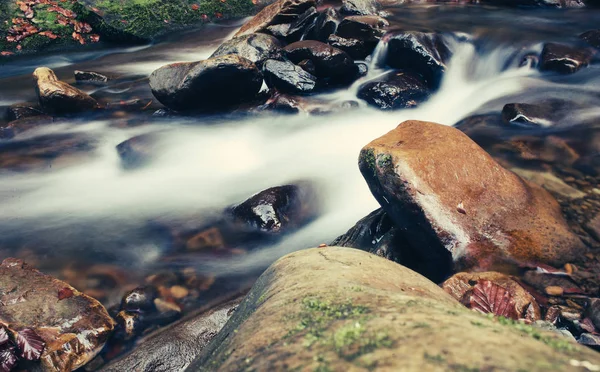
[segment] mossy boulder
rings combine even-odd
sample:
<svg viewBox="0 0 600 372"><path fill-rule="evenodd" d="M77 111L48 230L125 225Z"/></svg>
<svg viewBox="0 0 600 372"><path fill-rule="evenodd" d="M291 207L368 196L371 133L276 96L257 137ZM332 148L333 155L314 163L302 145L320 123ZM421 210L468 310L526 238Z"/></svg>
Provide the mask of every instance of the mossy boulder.
<svg viewBox="0 0 600 372"><path fill-rule="evenodd" d="M466 309L436 285L422 276L398 264L365 252L349 248L328 247L304 250L290 254L274 263L260 278L228 323L188 369L192 371L289 370L336 371L379 370L402 371L478 371L491 370L514 371L576 371L578 365L600 365L600 355L590 350L553 333L549 333L503 318L494 319Z"/></svg>

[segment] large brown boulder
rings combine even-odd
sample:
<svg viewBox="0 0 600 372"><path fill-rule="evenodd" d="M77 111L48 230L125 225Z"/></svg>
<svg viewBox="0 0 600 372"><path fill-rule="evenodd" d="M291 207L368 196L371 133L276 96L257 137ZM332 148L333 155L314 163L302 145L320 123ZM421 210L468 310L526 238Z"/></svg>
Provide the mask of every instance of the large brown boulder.
<svg viewBox="0 0 600 372"><path fill-rule="evenodd" d="M149 79L150 87L154 96L164 105L176 111L210 111L230 108L253 99L259 91L263 80L262 75L256 65L246 58L233 54L210 58L204 61L187 63L176 63L164 66L153 72Z"/></svg>
<svg viewBox="0 0 600 372"><path fill-rule="evenodd" d="M547 191L524 180L512 172L505 169L466 135L455 128L428 122L406 121L393 130L364 147L359 157L359 167L373 194L398 227L403 229L412 250L423 258L451 256L458 268L488 268L516 260L520 261L560 265L578 258L584 249L582 242L569 229L561 214L559 205Z"/></svg>
<svg viewBox="0 0 600 372"><path fill-rule="evenodd" d="M578 371L575 365L600 363L600 355L559 336L518 323L499 322L465 308L436 285L420 275L388 260L351 248L329 247L295 252L277 261L262 275L226 325L187 370L192 371L235 371L246 370L269 371L297 370L318 371L361 371L374 370L397 371L501 371L546 371L550 368L559 371Z"/></svg>
<svg viewBox="0 0 600 372"><path fill-rule="evenodd" d="M59 115L83 112L95 109L99 107L97 101L84 92L64 82L60 81L51 69L44 67L40 67L35 70L33 74L36 82L36 89L41 107L47 113Z"/></svg>
<svg viewBox="0 0 600 372"><path fill-rule="evenodd" d="M83 366L99 352L113 330L114 322L105 309L98 301L78 291L66 283L33 269L20 260L8 258L4 260L0 266L0 324L11 331L18 332L30 329L42 339L45 345L39 360L44 371L71 371Z"/></svg>

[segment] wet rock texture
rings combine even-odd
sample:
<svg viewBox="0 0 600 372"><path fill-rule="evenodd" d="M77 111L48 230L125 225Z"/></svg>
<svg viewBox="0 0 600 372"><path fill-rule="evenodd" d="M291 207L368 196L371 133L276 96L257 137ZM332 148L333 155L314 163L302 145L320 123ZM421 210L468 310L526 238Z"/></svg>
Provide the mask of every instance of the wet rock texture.
<svg viewBox="0 0 600 372"><path fill-rule="evenodd" d="M406 236L411 246L419 255L444 257L448 252L458 267L491 268L500 261L513 260L561 265L580 256L584 250L583 243L569 229L555 200L544 190L523 180L513 173L503 168L482 149L460 131L453 128L426 122L408 121L401 124L395 129L364 147L359 158L359 167L373 194L398 227L406 229Z"/></svg>
<svg viewBox="0 0 600 372"><path fill-rule="evenodd" d="M278 90L278 91L286 93L307 94L313 92L317 85L317 78L299 67L288 61L283 62L274 60L266 60L263 71L267 85Z"/></svg>
<svg viewBox="0 0 600 372"><path fill-rule="evenodd" d="M43 274L17 259L5 259L0 266L0 323L10 329L16 331L31 329L44 341L45 347L40 357L42 369L48 371L71 371L83 366L97 354L107 340L114 326L114 322L102 305L94 299L83 294L64 282Z"/></svg>
<svg viewBox="0 0 600 372"><path fill-rule="evenodd" d="M237 55L230 54L223 56L211 58L204 61L189 63L177 63L165 66L153 72L150 77L150 86L155 97L164 105L174 110L182 111L199 110L197 111L215 110L233 107L243 102L252 100L259 90L262 84L262 74L255 64L249 60Z"/></svg>
<svg viewBox="0 0 600 372"><path fill-rule="evenodd" d="M327 44L321 42L310 40L300 41L287 45L284 49L291 62L298 63L305 60L311 60L315 67L315 76L323 78L328 78L337 83L350 82L355 78L358 71L356 66L351 58L346 53Z"/></svg>
<svg viewBox="0 0 600 372"><path fill-rule="evenodd" d="M392 262L361 251L347 248L329 247L295 252L277 261L262 275L231 319L188 369L189 371L204 370L236 371L243 369L270 370L355 370L371 369L408 370L480 370L493 369L543 371L551 368L567 371L573 370L572 360L598 365L600 357L595 353L555 334L536 330L526 325L507 322L500 323L466 309L436 285L418 274Z"/></svg>
<svg viewBox="0 0 600 372"><path fill-rule="evenodd" d="M211 56L211 58L218 57L230 54L236 54L256 64L260 68L267 59L281 59L281 49L283 46L279 40L272 36L259 33L253 33L236 37L223 43L219 47Z"/></svg>
<svg viewBox="0 0 600 372"><path fill-rule="evenodd" d="M33 75L36 81L36 90L38 94L40 105L46 113L59 115L70 114L93 110L99 107L97 101L84 92L67 84L59 80L53 71L44 67L40 67L35 70Z"/></svg>
<svg viewBox="0 0 600 372"><path fill-rule="evenodd" d="M428 98L430 93L428 88L424 82L418 77L402 72L395 72L386 75L382 81L373 81L365 84L359 88L358 97L366 102L371 106L384 110L393 110L416 107L420 103L424 101Z"/></svg>
<svg viewBox="0 0 600 372"><path fill-rule="evenodd" d="M297 20L304 13L317 3L313 0L281 0L267 6L248 22L242 26L235 36L240 36L257 32L263 32L267 31L267 28L279 25L288 25Z"/></svg>
<svg viewBox="0 0 600 372"><path fill-rule="evenodd" d="M557 72L563 74L570 74L576 72L589 64L594 53L590 50L586 49L576 48L567 45L552 43L545 44L541 55L540 70Z"/></svg>

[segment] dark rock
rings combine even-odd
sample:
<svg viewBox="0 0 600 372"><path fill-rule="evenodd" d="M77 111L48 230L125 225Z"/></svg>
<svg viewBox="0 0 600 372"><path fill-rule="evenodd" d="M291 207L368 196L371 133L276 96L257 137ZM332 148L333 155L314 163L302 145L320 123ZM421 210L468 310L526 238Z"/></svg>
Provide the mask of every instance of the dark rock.
<svg viewBox="0 0 600 372"><path fill-rule="evenodd" d="M123 310L131 312L152 312L156 311L156 307L154 301L158 295L156 288L152 286L145 286L143 287L138 287L130 291L123 296L120 307L120 310Z"/></svg>
<svg viewBox="0 0 600 372"><path fill-rule="evenodd" d="M570 102L559 100L551 100L535 104L517 103L509 103L504 106L502 112L502 117L505 123L518 126L539 128L540 127L552 127L560 123L564 116L568 114L569 107L573 106Z"/></svg>
<svg viewBox="0 0 600 372"><path fill-rule="evenodd" d="M370 105L385 110L391 110L415 107L429 97L429 90L425 84L418 78L403 72L394 72L386 75L383 81L369 82L359 87L358 98L365 100Z"/></svg>
<svg viewBox="0 0 600 372"><path fill-rule="evenodd" d="M270 88L274 88L281 92L299 94L305 94L313 92L316 88L317 82L315 77L301 68L288 61L283 62L274 60L267 60L264 65L263 69L263 73L265 77L265 81Z"/></svg>
<svg viewBox="0 0 600 372"><path fill-rule="evenodd" d="M363 60L372 53L376 46L376 43L374 43L356 39L346 39L336 35L330 35L327 41L330 45L341 50L345 52L352 58L356 60Z"/></svg>
<svg viewBox="0 0 600 372"><path fill-rule="evenodd" d="M302 36L314 22L318 14L316 8L311 7L290 24L285 23L269 26L267 27L267 31L279 38L288 42L292 42L300 40Z"/></svg>
<svg viewBox="0 0 600 372"><path fill-rule="evenodd" d="M19 103L21 104L16 104L9 107L6 112L5 117L8 122L31 117L39 116L45 114L38 108L40 107L25 103Z"/></svg>
<svg viewBox="0 0 600 372"><path fill-rule="evenodd" d="M163 104L169 108L179 111L216 111L237 106L242 103L253 99L259 91L262 85L262 75L254 63L245 58L235 55L226 55L208 59L203 61L190 63L176 63L162 67L151 74L149 82L154 96Z"/></svg>
<svg viewBox="0 0 600 372"><path fill-rule="evenodd" d="M311 8L316 6L316 0L278 0L278 1L266 7L262 10L248 22L242 26L235 36L240 36L260 32L267 32L267 28L271 26L282 25L290 25L300 18L303 14Z"/></svg>
<svg viewBox="0 0 600 372"><path fill-rule="evenodd" d="M451 255L456 267L486 270L513 262L534 262L557 266L577 260L586 250L579 238L571 232L561 213L559 205L548 192L523 180L513 173L503 168L468 137L455 128L427 122L406 121L390 132L364 147L359 158L359 167L373 194L398 227L403 229L412 249L418 250L418 254L443 258Z"/></svg>
<svg viewBox="0 0 600 372"><path fill-rule="evenodd" d="M158 140L156 134L150 133L133 137L117 145L116 148L124 168L129 169L139 168L147 164L156 152Z"/></svg>
<svg viewBox="0 0 600 372"><path fill-rule="evenodd" d="M584 228L592 237L598 241L600 241L600 214L599 214L595 216L589 221L589 222L585 224ZM599 313L598 317L599 323L598 321L599 328L600 330L600 315ZM597 306L600 313L600 302Z"/></svg>
<svg viewBox="0 0 600 372"><path fill-rule="evenodd" d="M334 82L347 83L352 81L356 78L357 68L348 54L327 44L318 41L309 40L305 41L301 41L290 44L284 48L287 53L289 59L294 63L299 63L307 59L312 61L315 66L315 75L319 78L329 78Z"/></svg>
<svg viewBox="0 0 600 372"><path fill-rule="evenodd" d="M287 232L302 226L315 217L318 212L317 209L316 197L311 186L303 184L299 185L287 185L270 188L257 194L240 204L230 209L228 213L232 221L236 224L243 226L247 229L271 234Z"/></svg>
<svg viewBox="0 0 600 372"><path fill-rule="evenodd" d="M326 42L329 36L335 33L338 25L338 14L334 8L328 8L321 12L320 12L311 28L307 31L307 35L303 40L315 40L323 42Z"/></svg>
<svg viewBox="0 0 600 372"><path fill-rule="evenodd" d="M233 314L242 299L241 295L236 298L202 309L197 313L189 316L148 336L145 340L130 353L104 367L100 371L107 372L137 371L142 372L167 372L184 370L192 361L217 334Z"/></svg>
<svg viewBox="0 0 600 372"><path fill-rule="evenodd" d="M588 65L594 53L588 49L575 48L567 45L552 43L547 43L544 46L541 56L540 66L539 67L541 71L551 71L563 74L571 74Z"/></svg>
<svg viewBox="0 0 600 372"><path fill-rule="evenodd" d="M497 6L516 7L528 7L551 8L580 8L585 7L585 3L581 0L482 0L481 3L491 5Z"/></svg>
<svg viewBox="0 0 600 372"><path fill-rule="evenodd" d="M342 0L342 6L340 9L340 13L344 15L377 15L379 10L380 6L379 2L375 0Z"/></svg>
<svg viewBox="0 0 600 372"><path fill-rule="evenodd" d="M521 60L519 62L519 67L523 67L536 68L539 66L539 56L536 54L528 54L524 56L523 56Z"/></svg>
<svg viewBox="0 0 600 372"><path fill-rule="evenodd" d="M87 71L83 71L75 70L74 73L75 80L79 82L86 82L105 83L109 80L107 76L95 72Z"/></svg>
<svg viewBox="0 0 600 372"><path fill-rule="evenodd" d="M600 349L600 335L596 334L588 333L584 333L582 334L581 334L578 340L577 339L578 343L591 347L597 350Z"/></svg>
<svg viewBox="0 0 600 372"><path fill-rule="evenodd" d="M53 71L44 67L36 69L33 74L36 81L36 89L40 103L40 105L45 112L58 115L78 113L93 110L99 107L97 101L84 92L61 81L59 81Z"/></svg>
<svg viewBox="0 0 600 372"><path fill-rule="evenodd" d="M260 68L266 59L280 59L282 44L278 39L270 35L259 33L252 33L231 39L223 43L211 56L211 58L218 57L230 54L236 54L254 63Z"/></svg>
<svg viewBox="0 0 600 372"><path fill-rule="evenodd" d="M450 57L451 53L440 34L411 31L413 32L395 32L384 36L388 43L388 49L386 63L393 68L401 69L419 74L423 77L429 86L433 88L437 88L446 69L446 63Z"/></svg>
<svg viewBox="0 0 600 372"><path fill-rule="evenodd" d="M306 104L302 98L303 97L296 97L284 94L276 93L267 101L262 109L267 109L275 111L282 113L291 114L295 114L299 112L303 111L307 112L306 108Z"/></svg>
<svg viewBox="0 0 600 372"><path fill-rule="evenodd" d="M579 36L581 39L585 41L590 45L597 49L600 49L600 29L596 30L591 30L584 33Z"/></svg>
<svg viewBox="0 0 600 372"><path fill-rule="evenodd" d="M103 347L114 327L114 322L105 309L98 301L78 291L66 283L33 269L20 260L9 258L4 260L0 266L0 288L4 289L0 294L0 322L15 331L30 329L38 334L46 345L40 359L43 370L69 371L77 369L93 358Z"/></svg>
<svg viewBox="0 0 600 372"><path fill-rule="evenodd" d="M356 63L355 63L358 69L358 76L362 77L367 75L368 73L368 66L366 63L358 62Z"/></svg>
<svg viewBox="0 0 600 372"><path fill-rule="evenodd" d="M4 127L0 127L0 138L11 138L18 134L40 126L50 124L54 122L54 118L50 116L41 114L43 115L30 117L26 117L16 120L10 122Z"/></svg>
<svg viewBox="0 0 600 372"><path fill-rule="evenodd" d="M348 39L356 39L366 41L377 42L385 34L385 28L389 26L389 22L384 18L377 16L351 16L345 18L339 25L336 32L336 35Z"/></svg>
<svg viewBox="0 0 600 372"><path fill-rule="evenodd" d="M113 339L120 341L128 341L132 340L142 334L145 328L145 326L142 320L143 315L137 312L120 311L115 317L116 324Z"/></svg>
<svg viewBox="0 0 600 372"><path fill-rule="evenodd" d="M315 71L315 66L313 62L311 60L307 59L308 60L304 60L299 63L298 62L298 66L302 68L303 70L312 75L314 75Z"/></svg>
<svg viewBox="0 0 600 372"><path fill-rule="evenodd" d="M591 298L586 311L586 316L590 318L594 325L597 329L600 329L600 299L598 298Z"/></svg>

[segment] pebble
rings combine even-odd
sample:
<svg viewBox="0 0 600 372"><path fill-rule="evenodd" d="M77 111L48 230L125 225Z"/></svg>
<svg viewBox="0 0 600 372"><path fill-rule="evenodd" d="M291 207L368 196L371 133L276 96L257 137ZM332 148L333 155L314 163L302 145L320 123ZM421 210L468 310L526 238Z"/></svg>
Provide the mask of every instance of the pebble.
<svg viewBox="0 0 600 372"><path fill-rule="evenodd" d="M563 288L556 286L549 286L545 288L545 290L548 295L555 296L559 296L563 295Z"/></svg>
<svg viewBox="0 0 600 372"><path fill-rule="evenodd" d="M185 297L189 294L189 290L183 286L175 285L170 288L171 295L176 299L181 299Z"/></svg>

